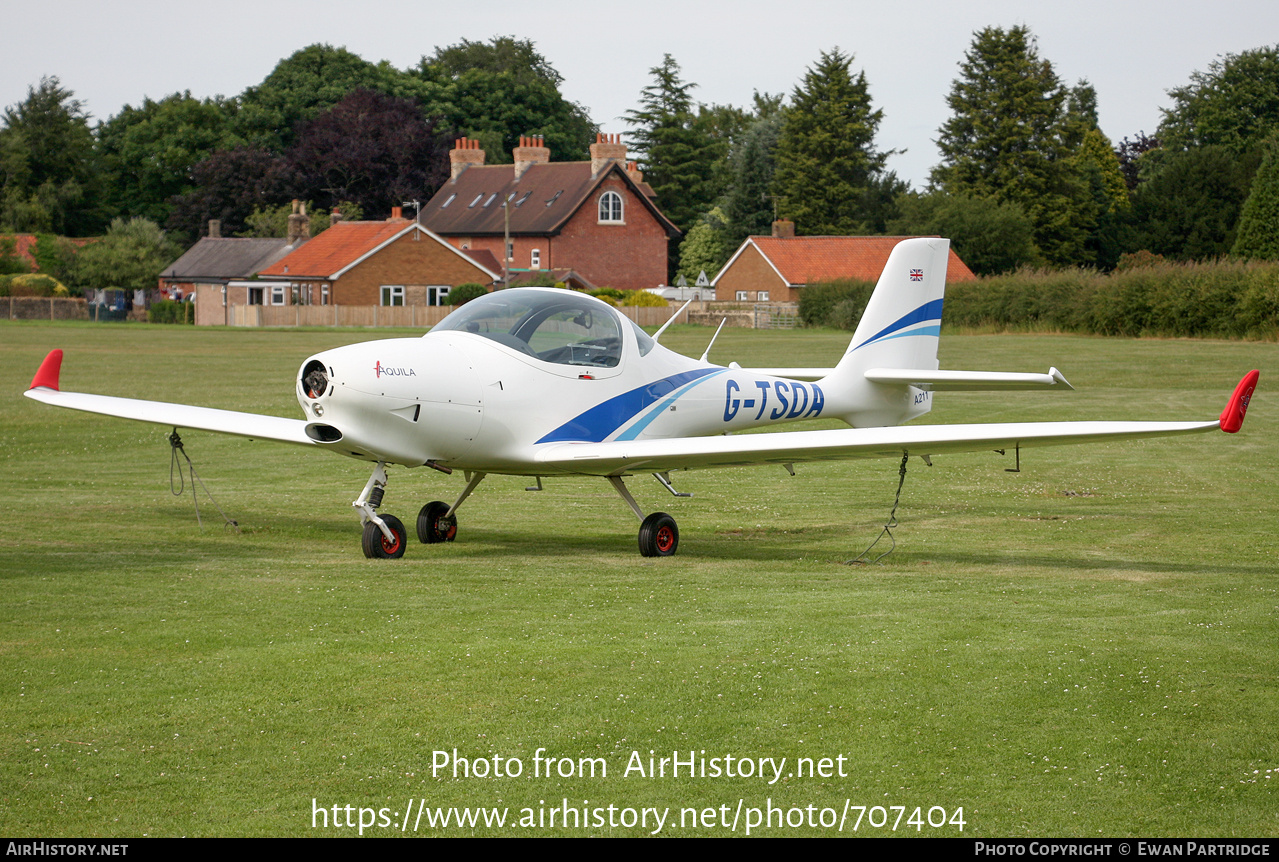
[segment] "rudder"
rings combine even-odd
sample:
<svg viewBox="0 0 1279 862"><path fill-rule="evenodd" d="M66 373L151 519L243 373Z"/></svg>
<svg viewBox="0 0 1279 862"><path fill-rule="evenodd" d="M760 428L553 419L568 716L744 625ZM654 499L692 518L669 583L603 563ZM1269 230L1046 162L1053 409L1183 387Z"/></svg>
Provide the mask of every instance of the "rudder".
<svg viewBox="0 0 1279 862"><path fill-rule="evenodd" d="M932 396L909 387L876 385L865 379L865 372L873 368L916 369L934 371L938 368L938 347L950 241L943 238L911 238L898 243L892 251L843 358L822 384L828 398L840 406L825 413L840 415L857 427L894 425L928 411Z"/></svg>

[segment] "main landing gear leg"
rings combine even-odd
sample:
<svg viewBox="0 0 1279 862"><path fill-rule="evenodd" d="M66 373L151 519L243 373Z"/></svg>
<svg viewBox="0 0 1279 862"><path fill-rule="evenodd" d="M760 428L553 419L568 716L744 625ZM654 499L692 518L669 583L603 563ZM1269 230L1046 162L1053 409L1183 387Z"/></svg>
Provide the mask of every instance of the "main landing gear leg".
<svg viewBox="0 0 1279 862"><path fill-rule="evenodd" d="M486 476L483 471L468 475L468 483L458 498L451 506L441 501L432 501L421 508L417 519L417 534L422 543L437 543L455 540L457 530L456 511Z"/></svg>
<svg viewBox="0 0 1279 862"><path fill-rule="evenodd" d="M668 556L674 555L677 549L679 535L675 520L669 515L663 512L655 512L646 516L626 487L621 476L608 476L609 481L617 492L641 521L638 539L640 553L645 557Z"/></svg>
<svg viewBox="0 0 1279 862"><path fill-rule="evenodd" d="M401 521L393 515L378 515L377 510L381 505L388 479L384 462L379 460L360 495L351 505L356 508L363 526L362 549L366 557L372 559L397 559L403 556L406 543L406 531Z"/></svg>

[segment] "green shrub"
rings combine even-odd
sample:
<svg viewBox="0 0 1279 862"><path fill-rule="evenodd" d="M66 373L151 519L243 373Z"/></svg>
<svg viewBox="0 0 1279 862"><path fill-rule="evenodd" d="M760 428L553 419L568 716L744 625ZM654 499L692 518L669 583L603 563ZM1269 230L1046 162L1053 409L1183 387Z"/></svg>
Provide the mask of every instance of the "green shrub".
<svg viewBox="0 0 1279 862"><path fill-rule="evenodd" d="M831 326L853 330L875 286L873 282L856 280L839 280L825 283L814 283L800 291L799 316L805 326Z"/></svg>
<svg viewBox="0 0 1279 862"><path fill-rule="evenodd" d="M662 297L645 290L632 290L626 292L621 304L625 306L657 307L668 305L668 301Z"/></svg>
<svg viewBox="0 0 1279 862"><path fill-rule="evenodd" d="M1125 336L1275 338L1279 333L1279 263L1226 261L1199 263L1163 263L1153 255L1134 254L1124 265L1109 274L1085 269L1045 270L1024 268L1012 273L947 286L942 322L947 326L991 330L1062 332ZM822 325L854 330L873 287L843 282L810 285L801 291L800 314L805 325Z"/></svg>
<svg viewBox="0 0 1279 862"><path fill-rule="evenodd" d="M57 280L49 276L36 273L14 274L8 281L8 294L17 297L65 297L69 295L68 288Z"/></svg>
<svg viewBox="0 0 1279 862"><path fill-rule="evenodd" d="M452 306L460 306L471 300L488 294L488 289L484 286L478 283L463 283L453 288L449 293L447 299L448 304Z"/></svg>
<svg viewBox="0 0 1279 862"><path fill-rule="evenodd" d="M193 323L193 304L164 299L152 303L147 313L149 323L176 324L184 324Z"/></svg>

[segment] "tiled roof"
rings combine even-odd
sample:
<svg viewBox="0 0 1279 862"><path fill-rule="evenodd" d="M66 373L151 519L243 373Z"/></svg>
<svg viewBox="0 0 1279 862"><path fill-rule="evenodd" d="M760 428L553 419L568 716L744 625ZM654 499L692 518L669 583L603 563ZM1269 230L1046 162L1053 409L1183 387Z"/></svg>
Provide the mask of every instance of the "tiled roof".
<svg viewBox="0 0 1279 862"><path fill-rule="evenodd" d="M746 243L754 244L788 284L797 285L848 278L877 281L893 248L906 237L854 236L825 236L791 237L751 236ZM946 280L951 283L977 280L975 276L951 248L949 255Z"/></svg>
<svg viewBox="0 0 1279 862"><path fill-rule="evenodd" d="M616 162L593 178L589 161L532 164L516 181L513 165L470 166L454 181L446 182L421 211L422 224L440 235L503 235L506 228L502 201L510 196L510 231L512 235L554 235L587 200L604 178L614 173L632 186L637 197L671 235L678 235L678 231L660 212L652 202L653 192L646 184L634 182Z"/></svg>
<svg viewBox="0 0 1279 862"><path fill-rule="evenodd" d="M278 276L328 278L399 234L412 228L412 223L405 220L390 221L344 221L330 227L300 246L290 254L260 272L265 276Z"/></svg>
<svg viewBox="0 0 1279 862"><path fill-rule="evenodd" d="M183 255L160 274L161 279L177 281L194 281L203 279L226 280L251 276L286 255L292 248L286 239L258 238L219 238L203 237Z"/></svg>
<svg viewBox="0 0 1279 862"><path fill-rule="evenodd" d="M476 263L494 273L500 273L502 269L501 263L491 251L487 249L461 249L462 253L476 262Z"/></svg>
<svg viewBox="0 0 1279 862"><path fill-rule="evenodd" d="M416 229L452 252L462 254L438 236L410 221L402 219L391 219L384 221L346 221L333 225L259 273L264 276L299 278L333 278L369 254L402 235ZM475 254L467 258L477 265L488 269L493 277L500 277L500 268L495 270Z"/></svg>

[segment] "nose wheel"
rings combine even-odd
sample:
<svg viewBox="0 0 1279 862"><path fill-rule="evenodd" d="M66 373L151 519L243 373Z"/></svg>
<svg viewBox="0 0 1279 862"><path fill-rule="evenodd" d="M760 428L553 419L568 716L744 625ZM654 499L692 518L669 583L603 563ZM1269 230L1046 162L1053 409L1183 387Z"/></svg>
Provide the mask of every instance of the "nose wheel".
<svg viewBox="0 0 1279 862"><path fill-rule="evenodd" d="M407 534L404 526L398 518L389 514L380 516L384 526L393 534L389 538L378 525L371 521L364 524L362 536L362 549L366 558L375 559L397 559L403 556L407 540Z"/></svg>
<svg viewBox="0 0 1279 862"><path fill-rule="evenodd" d="M402 522L393 515L380 515L376 512L382 502L388 480L384 462L378 462L359 497L352 504L359 514L363 527L361 545L365 557L371 559L397 559L403 556L407 542L407 534Z"/></svg>

